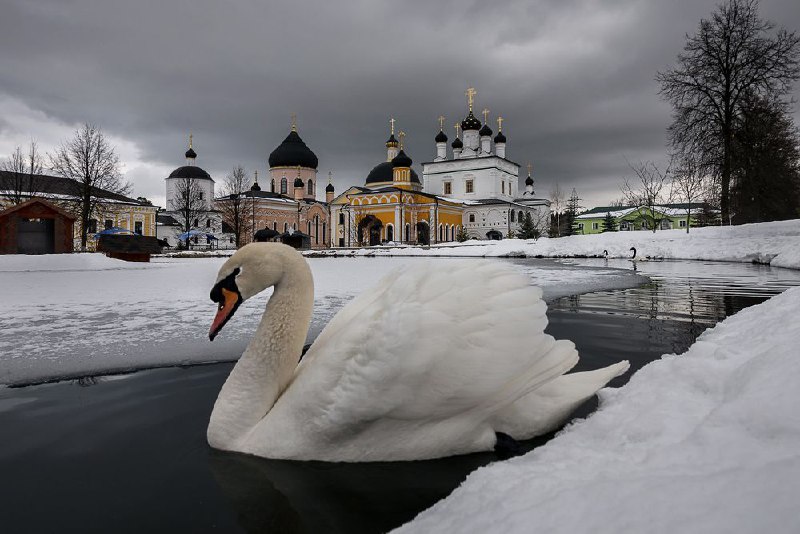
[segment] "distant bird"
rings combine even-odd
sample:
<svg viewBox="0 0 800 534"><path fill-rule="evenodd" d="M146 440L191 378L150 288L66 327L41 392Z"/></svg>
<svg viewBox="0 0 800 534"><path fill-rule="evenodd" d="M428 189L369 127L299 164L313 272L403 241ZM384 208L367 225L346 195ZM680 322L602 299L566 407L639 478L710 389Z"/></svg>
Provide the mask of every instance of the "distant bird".
<svg viewBox="0 0 800 534"><path fill-rule="evenodd" d="M607 260L608 256L608 252L605 248L603 251L603 255Z"/></svg>
<svg viewBox="0 0 800 534"><path fill-rule="evenodd" d="M631 247L631 249L633 252L633 256L630 257L630 260L634 262L643 261L647 261L647 258L643 258L641 257L637 258L636 255L636 247Z"/></svg>
<svg viewBox="0 0 800 534"><path fill-rule="evenodd" d="M548 320L540 289L530 286L528 279L499 262L462 262L444 268L429 262L389 273L376 287L359 295L334 316L299 363L313 309L314 297L312 273L301 253L280 243L251 243L238 250L222 265L210 297L219 306L208 335L213 340L243 302L270 287L274 288L255 334L223 386L211 415L206 437L212 447L270 458L333 461L392 461L425 459L482 451L509 449L515 442L557 429L577 406L630 367L626 361L593 371L564 374L578 362L578 355L573 343L543 333Z"/></svg>

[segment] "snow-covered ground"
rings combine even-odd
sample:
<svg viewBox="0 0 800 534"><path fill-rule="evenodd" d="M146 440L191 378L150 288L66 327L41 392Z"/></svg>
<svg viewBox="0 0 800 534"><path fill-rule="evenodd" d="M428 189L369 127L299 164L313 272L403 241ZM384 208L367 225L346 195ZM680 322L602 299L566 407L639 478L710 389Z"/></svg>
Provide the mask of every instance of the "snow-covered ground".
<svg viewBox="0 0 800 534"><path fill-rule="evenodd" d="M245 303L219 337L212 343L208 341L207 332L215 310L208 293L225 258L162 258L150 263L129 263L96 254L39 256L0 256L0 285L3 289L4 312L0 317L0 383L25 383L55 378L150 367L237 359L262 313L267 293ZM315 280L315 310L310 332L312 338L349 299L372 286L393 268L411 268L423 258L309 258ZM542 287L547 298L605 289L633 287L645 281L629 269L597 268L590 269L541 261L539 266L514 264L529 275L533 283ZM428 260L437 262L472 261L443 258Z"/></svg>
<svg viewBox="0 0 800 534"><path fill-rule="evenodd" d="M588 419L574 423L545 445L520 458L487 466L472 473L458 490L396 532L613 533L627 532L800 533L797 499L800 494L800 362L797 349L800 329L800 288L794 288L759 305L747 309L706 331L683 356L668 355L642 368L623 388L601 390L601 408Z"/></svg>
<svg viewBox="0 0 800 534"><path fill-rule="evenodd" d="M389 255L412 256L473 256L488 257L521 256L536 257L601 256L606 249L610 258L631 257L630 247L637 247L637 257L653 257L667 259L680 259L766 263L773 266L800 269L800 219L737 226L694 228L688 233L682 230L619 232L565 237L554 239L542 238L535 240L508 239L500 241L472 241L431 246L430 248L408 247L372 247L351 251L333 250L314 254L345 254L378 256Z"/></svg>

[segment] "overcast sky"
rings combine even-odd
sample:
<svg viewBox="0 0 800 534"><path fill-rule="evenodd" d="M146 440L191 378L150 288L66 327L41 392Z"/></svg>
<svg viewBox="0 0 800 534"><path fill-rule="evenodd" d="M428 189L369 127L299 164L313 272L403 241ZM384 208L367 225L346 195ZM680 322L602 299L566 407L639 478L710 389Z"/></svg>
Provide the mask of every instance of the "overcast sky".
<svg viewBox="0 0 800 534"><path fill-rule="evenodd" d="M320 185L332 170L336 190L362 184L371 167L384 160L390 116L406 134L406 150L421 175L421 162L433 159L439 114L447 117L445 131L452 142L455 122L467 115L465 90L471 86L477 89L476 110L489 109L492 130L498 114L503 116L508 158L523 165L533 162L536 193L546 197L557 182L567 193L575 187L587 208L619 198L619 185L630 172L625 159L663 161L671 108L659 98L654 74L673 65L688 33L695 33L700 18L710 16L716 0L645 0L431 1L379 2L297 1L281 3L250 0L113 1L107 0L2 0L0 19L0 159L33 137L43 150L51 150L82 122L97 123L118 148L134 192L164 206L164 177L181 164L191 130L198 161L220 184L235 163L266 175L268 155L289 132L291 113L297 113L299 134L319 158ZM762 0L760 15L792 30L800 30L800 5L797 0Z"/></svg>

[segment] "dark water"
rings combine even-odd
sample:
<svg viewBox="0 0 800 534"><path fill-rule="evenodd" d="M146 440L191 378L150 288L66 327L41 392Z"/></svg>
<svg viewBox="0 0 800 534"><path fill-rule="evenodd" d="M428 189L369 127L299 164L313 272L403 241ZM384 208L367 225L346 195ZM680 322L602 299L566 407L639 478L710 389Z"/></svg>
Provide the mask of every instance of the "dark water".
<svg viewBox="0 0 800 534"><path fill-rule="evenodd" d="M407 521L448 494L474 469L498 459L492 452L423 462L362 464L274 461L212 451L205 442L205 430L212 404L232 364L151 370L118 377L101 377L0 391L0 532L384 532ZM665 353L684 351L704 329L731 314L800 282L800 273L747 265L732 270L711 264L672 262L638 268L654 281L640 288L563 298L550 303L548 333L575 341L581 353L580 369L594 368L627 358L635 370ZM591 400L577 413L584 416L594 408ZM524 444L529 449L548 440L548 436ZM617 378L618 386L629 376Z"/></svg>

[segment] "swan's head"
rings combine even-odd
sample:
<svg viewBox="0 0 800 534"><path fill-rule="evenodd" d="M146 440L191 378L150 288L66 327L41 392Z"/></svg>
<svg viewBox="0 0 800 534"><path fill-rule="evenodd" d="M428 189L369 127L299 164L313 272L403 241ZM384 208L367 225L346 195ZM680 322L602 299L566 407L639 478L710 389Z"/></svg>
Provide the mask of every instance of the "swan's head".
<svg viewBox="0 0 800 534"><path fill-rule="evenodd" d="M631 247L629 250L632 252L632 258L635 258L636 256L637 251L635 247Z"/></svg>
<svg viewBox="0 0 800 534"><path fill-rule="evenodd" d="M296 251L290 247L277 243L256 242L246 245L233 254L220 268L216 282L210 293L210 298L218 305L218 310L210 328L209 337L212 341L237 310L241 303L279 282L285 272L287 255L292 254L297 255Z"/></svg>

